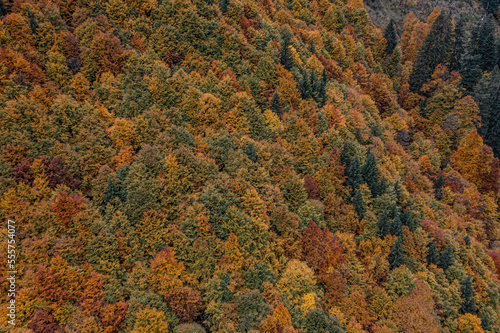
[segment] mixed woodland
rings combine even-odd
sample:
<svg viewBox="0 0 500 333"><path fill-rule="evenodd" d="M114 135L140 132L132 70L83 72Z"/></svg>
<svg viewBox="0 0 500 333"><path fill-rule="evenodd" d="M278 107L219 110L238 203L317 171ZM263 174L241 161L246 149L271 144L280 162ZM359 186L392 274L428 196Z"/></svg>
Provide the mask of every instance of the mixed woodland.
<svg viewBox="0 0 500 333"><path fill-rule="evenodd" d="M499 0L411 1L301 0L0 0L0 197L1 241L0 262L7 263L7 219L15 220L17 252L16 328L7 322L7 271L2 269L0 283L0 330L19 333L134 333L247 332L280 333L500 332L500 75Z"/></svg>

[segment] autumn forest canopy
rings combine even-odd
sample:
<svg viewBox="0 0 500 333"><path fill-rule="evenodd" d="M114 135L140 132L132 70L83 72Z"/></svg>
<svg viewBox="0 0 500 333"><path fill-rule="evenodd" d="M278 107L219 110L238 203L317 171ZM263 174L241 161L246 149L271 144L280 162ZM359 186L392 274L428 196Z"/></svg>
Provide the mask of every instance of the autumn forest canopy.
<svg viewBox="0 0 500 333"><path fill-rule="evenodd" d="M279 333L441 333L500 333L500 37L498 0L414 0L127 0L0 0L0 152L1 284L0 331L20 333L163 333L246 332ZM15 220L17 252L16 327L8 322L7 220Z"/></svg>

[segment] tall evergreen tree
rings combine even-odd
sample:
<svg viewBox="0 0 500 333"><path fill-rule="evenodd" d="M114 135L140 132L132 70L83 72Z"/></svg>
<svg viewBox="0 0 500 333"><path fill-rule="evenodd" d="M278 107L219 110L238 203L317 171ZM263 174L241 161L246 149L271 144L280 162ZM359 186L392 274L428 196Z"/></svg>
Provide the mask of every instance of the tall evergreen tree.
<svg viewBox="0 0 500 333"><path fill-rule="evenodd" d="M377 223L379 231L379 235L382 239L383 238L389 234L391 226L391 222L387 209L385 209L383 213L380 216Z"/></svg>
<svg viewBox="0 0 500 333"><path fill-rule="evenodd" d="M230 0L220 0L220 1L219 5L222 13L226 13L228 9L228 6L230 2Z"/></svg>
<svg viewBox="0 0 500 333"><path fill-rule="evenodd" d="M407 210L405 211L404 211L400 214L401 224L408 227L410 231L414 231L415 229L415 227L413 223L413 219L411 214L411 210Z"/></svg>
<svg viewBox="0 0 500 333"><path fill-rule="evenodd" d="M2 17L6 15L7 14L7 10L5 4L3 0L0 0L0 17Z"/></svg>
<svg viewBox="0 0 500 333"><path fill-rule="evenodd" d="M442 175L440 175L436 180L434 183L434 193L436 200L441 200L442 196L442 188L444 185L445 181Z"/></svg>
<svg viewBox="0 0 500 333"><path fill-rule="evenodd" d="M365 204L361 193L359 189L355 189L353 197L352 195L352 203L358 216L359 220L363 220L365 212L365 208L364 206Z"/></svg>
<svg viewBox="0 0 500 333"><path fill-rule="evenodd" d="M318 100L318 96L319 84L317 77L314 71L311 71L311 73L309 76L310 82L309 84L311 92L311 97L316 101Z"/></svg>
<svg viewBox="0 0 500 333"><path fill-rule="evenodd" d="M347 174L347 170L349 167L351 160L350 151L350 147L348 143L349 142L344 142L340 154L340 163L344 166L345 170L346 175Z"/></svg>
<svg viewBox="0 0 500 333"><path fill-rule="evenodd" d="M372 194L375 198L378 194L378 170L376 161L375 157L371 151L368 151L366 159L362 169L362 173L363 179L367 184Z"/></svg>
<svg viewBox="0 0 500 333"><path fill-rule="evenodd" d="M31 13L29 9L27 11L27 15L29 19L30 29L31 29L33 34L36 34L36 32L38 28L38 24L35 16Z"/></svg>
<svg viewBox="0 0 500 333"><path fill-rule="evenodd" d="M256 163L258 160L258 158L254 147L252 143L250 142L247 146L246 150L245 152L248 157L252 162Z"/></svg>
<svg viewBox="0 0 500 333"><path fill-rule="evenodd" d="M416 60L413 66L412 72L410 76L410 90L415 93L419 93L421 88L431 77L437 65L442 64L449 65L449 62L453 45L453 30L450 14L442 11L433 24L429 33L426 37L423 44L420 49Z"/></svg>
<svg viewBox="0 0 500 333"><path fill-rule="evenodd" d="M428 246L428 250L427 261L429 265L432 264L436 265L436 267L439 263L439 252L436 244L435 241L431 241Z"/></svg>
<svg viewBox="0 0 500 333"><path fill-rule="evenodd" d="M286 33L283 38L283 42L281 46L280 55L280 63L286 70L290 70L293 66L293 60L291 52L289 46L290 48L290 36Z"/></svg>
<svg viewBox="0 0 500 333"><path fill-rule="evenodd" d="M353 193L363 182L363 178L361 174L361 170L359 158L356 155L349 164L346 175L347 177L346 181L346 185L351 189L351 193Z"/></svg>
<svg viewBox="0 0 500 333"><path fill-rule="evenodd" d="M280 95L276 92L275 92L272 98L271 103L271 109L281 120L282 114L282 108L279 96Z"/></svg>
<svg viewBox="0 0 500 333"><path fill-rule="evenodd" d="M321 76L321 81L320 81L317 93L317 103L318 101L320 107L323 107L326 102L327 98L326 91L326 87L328 80L328 76L326 70L327 69L323 69L322 78Z"/></svg>
<svg viewBox="0 0 500 333"><path fill-rule="evenodd" d="M400 214L397 214L393 221L391 225L391 234L397 236L397 237L401 237L403 233L402 222L400 216Z"/></svg>
<svg viewBox="0 0 500 333"><path fill-rule="evenodd" d="M310 81L308 73L306 69L302 69L302 78L298 80L299 82L298 88L302 98L307 100L308 99L313 96L312 95L311 90Z"/></svg>
<svg viewBox="0 0 500 333"><path fill-rule="evenodd" d="M442 252L439 257L438 267L444 269L442 270L447 270L449 267L453 265L454 261L453 251L451 247L447 246Z"/></svg>
<svg viewBox="0 0 500 333"><path fill-rule="evenodd" d="M492 15L489 15L482 23L481 25L477 27L473 30L470 44L471 54L479 57L479 61L478 64L482 71L491 71L496 64L497 60L497 50L494 46L496 45L495 40L495 27L493 23L494 19Z"/></svg>
<svg viewBox="0 0 500 333"><path fill-rule="evenodd" d="M309 44L309 48L311 53L315 55L316 54L316 50L315 46L314 39L311 39L310 43Z"/></svg>
<svg viewBox="0 0 500 333"><path fill-rule="evenodd" d="M481 68L479 67L480 59L480 55L474 55L470 54L464 56L462 60L461 70L460 73L462 77L461 83L463 88L469 92L473 91L473 89L480 79L482 74Z"/></svg>
<svg viewBox="0 0 500 333"><path fill-rule="evenodd" d="M451 56L449 69L452 71L460 71L462 64L462 57L465 52L464 42L465 36L464 24L462 20L459 20L455 26L453 50Z"/></svg>
<svg viewBox="0 0 500 333"><path fill-rule="evenodd" d="M385 29L383 35L387 42L385 50L385 54L387 55L391 55L397 45L397 36L396 32L395 21L391 18L389 23Z"/></svg>
<svg viewBox="0 0 500 333"><path fill-rule="evenodd" d="M480 109L480 113L482 125L478 131L485 143L492 147L495 156L500 157L500 70L498 66L496 66L490 74L483 77L474 89L473 97Z"/></svg>
<svg viewBox="0 0 500 333"><path fill-rule="evenodd" d="M402 242L402 238L398 237L396 241L392 247L388 258L391 270L392 269L394 269L404 264L404 256Z"/></svg>
<svg viewBox="0 0 500 333"><path fill-rule="evenodd" d="M491 327L489 317L488 315L484 315L481 319L481 327L482 327L484 331L491 331Z"/></svg>
<svg viewBox="0 0 500 333"><path fill-rule="evenodd" d="M461 282L460 284L461 294L463 301L462 305L460 309L460 313L465 314L465 313L476 314L476 308L474 300L474 291L472 283L472 279L470 276L466 276Z"/></svg>
<svg viewBox="0 0 500 333"><path fill-rule="evenodd" d="M497 15L498 8L500 4L500 0L483 0L481 1L486 11L486 13L493 14Z"/></svg>

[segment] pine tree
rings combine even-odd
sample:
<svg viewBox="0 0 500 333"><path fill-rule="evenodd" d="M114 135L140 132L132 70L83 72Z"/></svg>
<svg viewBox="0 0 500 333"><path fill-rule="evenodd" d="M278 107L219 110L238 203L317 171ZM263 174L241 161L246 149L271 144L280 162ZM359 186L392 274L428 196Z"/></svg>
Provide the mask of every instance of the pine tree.
<svg viewBox="0 0 500 333"><path fill-rule="evenodd" d="M412 215L410 210L406 210L400 214L401 224L408 227L410 231L414 231L415 229L415 225L414 227Z"/></svg>
<svg viewBox="0 0 500 333"><path fill-rule="evenodd" d="M340 157L340 163L344 166L345 170L346 175L347 173L347 169L348 169L351 162L350 149L349 143L345 142L344 143L341 150Z"/></svg>
<svg viewBox="0 0 500 333"><path fill-rule="evenodd" d="M289 37L287 33L283 38L283 42L281 46L280 55L280 63L286 70L290 70L293 66L293 60L291 52L289 46L290 48L290 35Z"/></svg>
<svg viewBox="0 0 500 333"><path fill-rule="evenodd" d="M390 266L392 270L399 267L404 264L404 256L402 243L402 239L403 238L399 237L398 238L392 247L388 258Z"/></svg>
<svg viewBox="0 0 500 333"><path fill-rule="evenodd" d="M436 180L434 184L434 193L436 200L441 200L442 196L442 187L443 187L445 182L443 177L441 174Z"/></svg>
<svg viewBox="0 0 500 333"><path fill-rule="evenodd" d="M400 180L397 180L394 186L394 191L396 199L396 205L401 207L403 204L403 202L401 200L403 197L401 185L399 181Z"/></svg>
<svg viewBox="0 0 500 333"><path fill-rule="evenodd" d="M374 154L370 151L368 151L366 159L362 169L362 175L364 180L368 186L371 192L373 197L379 196L378 189L378 172L377 163Z"/></svg>
<svg viewBox="0 0 500 333"><path fill-rule="evenodd" d="M359 158L356 155L354 158L349 164L346 175L347 177L346 181L346 185L351 189L351 193L353 193L363 182L363 178L361 174L361 170Z"/></svg>
<svg viewBox="0 0 500 333"><path fill-rule="evenodd" d="M278 92L275 92L272 98L271 103L271 109L281 120L282 116L282 108Z"/></svg>
<svg viewBox="0 0 500 333"><path fill-rule="evenodd" d="M326 91L326 87L328 80L328 76L326 70L327 69L323 69L321 80L318 87L317 98L317 102L319 103L319 107L323 107L326 102L327 98Z"/></svg>
<svg viewBox="0 0 500 333"><path fill-rule="evenodd" d="M0 0L0 17L2 17L6 15L7 14L7 10L5 4L3 0Z"/></svg>
<svg viewBox="0 0 500 333"><path fill-rule="evenodd" d="M429 33L426 37L423 44L420 49L416 60L413 66L412 72L410 76L410 90L415 93L419 93L421 88L431 77L437 65L442 64L448 65L450 58L453 45L453 34L451 18L449 14L442 11L433 24Z"/></svg>
<svg viewBox="0 0 500 333"><path fill-rule="evenodd" d="M482 126L478 130L479 134L483 137L484 142L492 148L495 156L500 156L500 70L498 66L496 66L490 74L483 77L474 89L473 97L480 109L480 113Z"/></svg>
<svg viewBox="0 0 500 333"><path fill-rule="evenodd" d="M482 74L481 68L479 67L480 57L479 55L466 55L463 59L460 73L462 77L461 85L467 91L471 92L480 79Z"/></svg>
<svg viewBox="0 0 500 333"><path fill-rule="evenodd" d="M402 222L399 214L397 214L393 221L391 225L391 229L390 233L398 237L401 237L403 233Z"/></svg>
<svg viewBox="0 0 500 333"><path fill-rule="evenodd" d="M311 97L316 101L318 100L318 93L319 83L316 75L314 71L313 70L309 76L310 82L309 84L311 93Z"/></svg>
<svg viewBox="0 0 500 333"><path fill-rule="evenodd" d="M496 45L495 40L495 29L493 21L494 19L492 15L489 15L482 23L482 24L474 29L472 35L470 46L471 50L471 55L479 56L479 62L478 64L482 71L491 71L496 64L497 60L496 48L494 46Z"/></svg>
<svg viewBox="0 0 500 333"><path fill-rule="evenodd" d="M385 50L385 54L388 55L392 55L392 54L394 50L397 45L397 36L396 32L395 23L392 17L389 23L385 29L383 35L387 42Z"/></svg>
<svg viewBox="0 0 500 333"><path fill-rule="evenodd" d="M302 98L306 100L312 97L310 82L309 76L307 70L303 69L301 75L302 73L302 78L298 80L299 82L298 88Z"/></svg>
<svg viewBox="0 0 500 333"><path fill-rule="evenodd" d="M483 5L486 11L486 13L493 14L497 14L498 7L500 4L500 0L482 0Z"/></svg>
<svg viewBox="0 0 500 333"><path fill-rule="evenodd" d="M462 63L462 57L465 52L464 41L465 38L464 33L465 33L464 28L464 24L462 20L459 20L455 27L455 31L454 36L455 38L454 42L453 49L450 61L450 71L460 71Z"/></svg>
<svg viewBox="0 0 500 333"><path fill-rule="evenodd" d="M33 34L36 34L36 32L38 28L38 24L35 16L31 13L29 9L27 11L27 15L29 19L30 29L31 29Z"/></svg>
<svg viewBox="0 0 500 333"><path fill-rule="evenodd" d="M472 279L470 276L466 276L461 282L460 284L461 294L463 301L462 305L459 311L462 314L468 313L472 314L476 314L476 307L474 301L474 291L472 283Z"/></svg>
<svg viewBox="0 0 500 333"><path fill-rule="evenodd" d="M255 149L252 143L250 142L247 146L247 147L245 152L248 157L252 162L257 163L258 159Z"/></svg>
<svg viewBox="0 0 500 333"><path fill-rule="evenodd" d="M353 205L358 216L359 220L361 220L364 218L365 210L365 205L361 192L357 189L352 197L352 205Z"/></svg>
<svg viewBox="0 0 500 333"><path fill-rule="evenodd" d="M427 262L429 265L433 264L437 266L439 263L439 252L436 244L435 241L431 241L428 246L428 249Z"/></svg>
<svg viewBox="0 0 500 333"><path fill-rule="evenodd" d="M484 315L481 319L481 327L482 327L484 331L491 331L491 327L490 322L488 315Z"/></svg>
<svg viewBox="0 0 500 333"><path fill-rule="evenodd" d="M375 197L378 196L382 195L387 192L388 185L387 181L384 176L380 177L375 188L376 190L374 195Z"/></svg>
<svg viewBox="0 0 500 333"><path fill-rule="evenodd" d="M442 270L446 270L451 266L452 266L454 262L453 250L452 250L451 246L447 246L442 252L439 257L438 267L444 269Z"/></svg>
<svg viewBox="0 0 500 333"><path fill-rule="evenodd" d="M309 46L310 52L314 55L316 54L316 50L314 42L314 39L311 39Z"/></svg>
<svg viewBox="0 0 500 333"><path fill-rule="evenodd" d="M390 233L391 226L391 223L389 215L387 211L387 209L385 209L383 213L380 216L377 223L379 231L379 235L382 239Z"/></svg>
<svg viewBox="0 0 500 333"><path fill-rule="evenodd" d="M228 9L228 6L230 2L230 0L221 0L219 4L220 6L221 11L222 13L226 13Z"/></svg>

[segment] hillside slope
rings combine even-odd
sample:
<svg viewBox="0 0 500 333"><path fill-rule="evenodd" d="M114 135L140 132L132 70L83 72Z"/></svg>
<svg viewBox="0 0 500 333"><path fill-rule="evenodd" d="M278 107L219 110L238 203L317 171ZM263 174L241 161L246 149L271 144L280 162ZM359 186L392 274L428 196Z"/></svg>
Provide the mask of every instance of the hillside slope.
<svg viewBox="0 0 500 333"><path fill-rule="evenodd" d="M499 73L496 60L477 50L474 77L460 78L468 64L457 58L456 28L447 12L436 7L425 17L407 16L401 38L374 26L361 0L314 1L228 0L91 0L69 1L20 0L0 3L0 209L3 235L1 261L7 262L7 219L16 222L16 327L8 323L8 271L3 271L0 322L8 332L375 332L500 332L500 253L495 245L500 239L498 207L500 163L478 133L487 110L494 119L493 94ZM481 97L463 88L464 80L493 93ZM493 121L486 126L494 133Z"/></svg>

